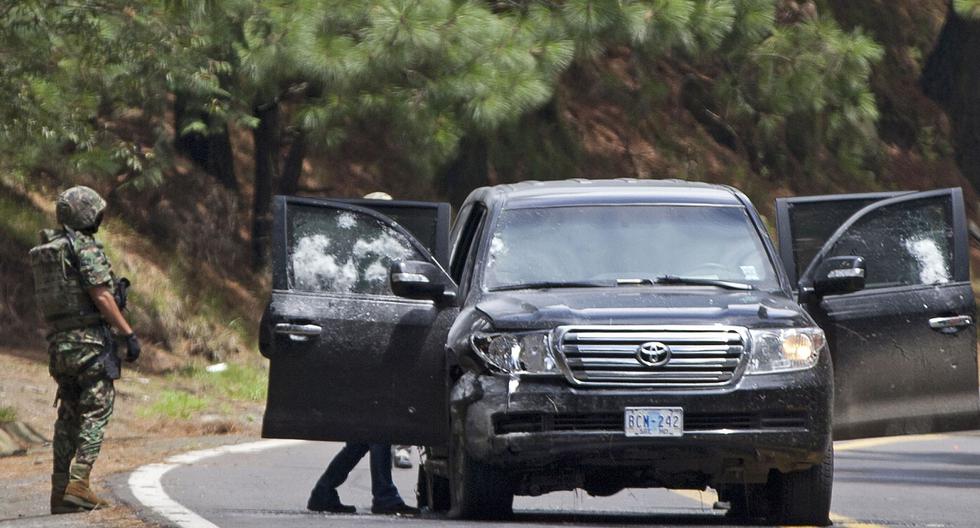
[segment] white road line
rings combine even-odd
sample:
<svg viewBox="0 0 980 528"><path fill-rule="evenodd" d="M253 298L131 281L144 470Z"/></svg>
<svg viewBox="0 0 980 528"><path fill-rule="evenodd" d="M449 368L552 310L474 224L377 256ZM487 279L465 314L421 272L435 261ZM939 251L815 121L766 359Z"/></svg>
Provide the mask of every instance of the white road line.
<svg viewBox="0 0 980 528"><path fill-rule="evenodd" d="M161 480L166 473L180 466L193 464L205 459L228 454L253 453L275 448L293 445L304 442L297 440L268 440L242 444L237 444L190 452L170 457L163 463L145 465L133 472L128 480L129 487L135 498L150 509L181 528L220 528L190 510L171 498L163 488Z"/></svg>

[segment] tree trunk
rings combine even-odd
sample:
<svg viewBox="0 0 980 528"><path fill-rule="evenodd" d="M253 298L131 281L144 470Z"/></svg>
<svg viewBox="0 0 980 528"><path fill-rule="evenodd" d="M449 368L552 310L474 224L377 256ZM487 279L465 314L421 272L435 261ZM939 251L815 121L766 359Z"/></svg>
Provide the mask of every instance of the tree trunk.
<svg viewBox="0 0 980 528"><path fill-rule="evenodd" d="M288 195L294 195L298 191L300 179L302 175L304 161L307 149L307 145L305 133L301 132L297 132L294 138L284 163L279 186L279 194Z"/></svg>
<svg viewBox="0 0 980 528"><path fill-rule="evenodd" d="M281 143L280 132L280 115L278 102L264 104L258 103L253 107L253 115L259 119L259 125L253 130L254 146L254 194L252 228L252 257L253 269L260 270L268 264L271 226L271 207L273 184L278 178L279 155Z"/></svg>
<svg viewBox="0 0 980 528"><path fill-rule="evenodd" d="M440 177L443 187L442 191L454 208L458 208L472 190L489 184L489 169L488 148L486 139L479 136L466 136L460 142L458 154L447 166L442 169Z"/></svg>
<svg viewBox="0 0 980 528"><path fill-rule="evenodd" d="M239 189L234 167L234 160L227 125L217 121L206 113L189 109L190 100L186 94L176 93L174 101L174 121L177 134L175 146L178 151L188 157L225 187L237 193ZM180 130L195 119L206 122L210 131L207 135L194 132L181 135Z"/></svg>
<svg viewBox="0 0 980 528"><path fill-rule="evenodd" d="M980 21L963 19L950 5L944 26L923 70L920 81L925 94L944 108L952 123L957 164L965 178L972 183L975 189L980 189L980 92L977 88L980 84Z"/></svg>

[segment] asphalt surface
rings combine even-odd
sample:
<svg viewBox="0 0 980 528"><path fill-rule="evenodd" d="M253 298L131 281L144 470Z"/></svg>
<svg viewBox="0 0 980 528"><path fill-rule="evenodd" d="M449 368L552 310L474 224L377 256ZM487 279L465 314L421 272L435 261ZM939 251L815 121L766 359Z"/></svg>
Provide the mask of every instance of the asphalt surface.
<svg viewBox="0 0 980 528"><path fill-rule="evenodd" d="M658 526L725 526L725 520L712 507L715 497L712 492L675 492L663 490L627 490L608 498L593 498L582 492L554 493L535 498L519 497L515 500L515 518L505 523L451 521L441 516L409 517L371 516L370 478L366 456L340 490L344 502L358 506L357 515L326 515L307 512L305 506L310 488L340 445L331 443L299 443L255 453L222 455L173 468L160 479L167 496L219 527L311 527L440 526L445 528L507 526L526 523L536 526L606 526L629 525ZM980 432L945 435L862 440L837 444L833 517L837 526L980 527ZM407 503L414 504L415 468L410 470L392 469L395 481ZM123 477L115 481L116 494L128 502L135 501ZM144 511L148 518L159 520L152 511Z"/></svg>

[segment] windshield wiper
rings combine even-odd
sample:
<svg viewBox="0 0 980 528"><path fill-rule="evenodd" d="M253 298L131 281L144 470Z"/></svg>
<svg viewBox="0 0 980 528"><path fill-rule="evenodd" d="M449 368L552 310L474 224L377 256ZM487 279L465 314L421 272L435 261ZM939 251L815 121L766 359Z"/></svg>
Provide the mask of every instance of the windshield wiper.
<svg viewBox="0 0 980 528"><path fill-rule="evenodd" d="M685 277L670 275L664 275L655 279L654 283L659 284L672 285L670 284L705 285L716 286L727 289L738 290L752 290L755 288L748 284L738 282L715 279L690 277Z"/></svg>
<svg viewBox="0 0 980 528"><path fill-rule="evenodd" d="M611 287L616 285L611 281L570 281L566 282L556 281L542 281L540 282L532 282L520 284L508 285L490 288L489 291L504 291L526 289L574 288L586 287L588 288L605 287Z"/></svg>

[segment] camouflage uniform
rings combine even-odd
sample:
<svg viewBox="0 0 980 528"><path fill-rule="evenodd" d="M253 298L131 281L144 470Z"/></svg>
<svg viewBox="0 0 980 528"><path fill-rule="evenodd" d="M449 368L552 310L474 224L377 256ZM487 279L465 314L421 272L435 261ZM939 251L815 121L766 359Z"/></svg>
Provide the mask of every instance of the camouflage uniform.
<svg viewBox="0 0 980 528"><path fill-rule="evenodd" d="M112 413L115 395L113 382L99 358L103 351L105 335L105 323L100 322L87 327L54 332L49 335L49 372L58 384L58 398L60 402L53 443L55 473L68 473L72 458L76 461L70 472L72 478L86 478L100 451L105 428ZM84 290L102 285L112 288L114 282L109 261L100 245L90 236L78 233L74 245L78 261L80 280Z"/></svg>
<svg viewBox="0 0 980 528"><path fill-rule="evenodd" d="M73 187L60 195L57 202L57 216L62 229L41 231L41 244L30 251L38 308L52 331L48 334L49 372L58 384L57 399L60 403L54 430L51 512L64 513L103 506L109 504L93 494L88 483L91 470L100 452L105 428L112 413L115 395L113 382L118 376L118 361L112 361L103 354L109 334L107 324L89 294L91 288L104 286L114 292L115 282L109 261L93 234L98 228L106 203L96 192L86 187Z"/></svg>

